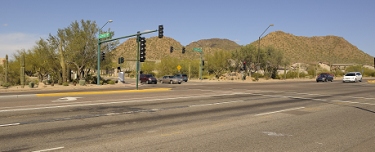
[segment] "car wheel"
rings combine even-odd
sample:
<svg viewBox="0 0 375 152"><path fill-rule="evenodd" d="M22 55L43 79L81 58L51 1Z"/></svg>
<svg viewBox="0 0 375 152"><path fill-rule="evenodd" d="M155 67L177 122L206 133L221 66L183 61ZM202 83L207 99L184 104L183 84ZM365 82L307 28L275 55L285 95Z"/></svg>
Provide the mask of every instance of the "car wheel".
<svg viewBox="0 0 375 152"><path fill-rule="evenodd" d="M362 82L362 78L358 81L361 82Z"/></svg>

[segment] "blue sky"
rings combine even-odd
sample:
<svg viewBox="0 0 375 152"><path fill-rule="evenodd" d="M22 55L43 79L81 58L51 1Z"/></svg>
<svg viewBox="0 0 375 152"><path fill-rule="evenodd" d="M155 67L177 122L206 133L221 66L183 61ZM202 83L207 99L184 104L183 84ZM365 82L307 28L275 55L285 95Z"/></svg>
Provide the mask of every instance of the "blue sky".
<svg viewBox="0 0 375 152"><path fill-rule="evenodd" d="M114 21L103 28L115 31L115 38L134 34L138 31L155 30L159 24L164 24L164 35L175 39L183 45L202 39L219 38L231 39L241 45L245 45L257 40L262 33L270 24L274 24L263 36L274 31L282 31L298 36L320 36L333 35L342 37L369 55L375 56L375 44L374 40L375 34L375 0L256 0L191 0L187 1L173 0L2 0L0 7L0 58L8 54L11 58L16 50L31 49L39 38L47 38L49 34L56 35L58 29L66 28L73 22L77 20L91 20L96 22L101 28L109 19ZM145 35L147 37L157 36L157 32Z"/></svg>

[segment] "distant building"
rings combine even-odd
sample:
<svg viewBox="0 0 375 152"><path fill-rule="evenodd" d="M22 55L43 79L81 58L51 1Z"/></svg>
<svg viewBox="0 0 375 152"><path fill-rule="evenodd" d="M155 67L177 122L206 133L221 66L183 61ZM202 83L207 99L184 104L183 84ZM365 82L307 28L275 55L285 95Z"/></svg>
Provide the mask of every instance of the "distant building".
<svg viewBox="0 0 375 152"><path fill-rule="evenodd" d="M5 61L5 58L0 58L0 65L3 65Z"/></svg>

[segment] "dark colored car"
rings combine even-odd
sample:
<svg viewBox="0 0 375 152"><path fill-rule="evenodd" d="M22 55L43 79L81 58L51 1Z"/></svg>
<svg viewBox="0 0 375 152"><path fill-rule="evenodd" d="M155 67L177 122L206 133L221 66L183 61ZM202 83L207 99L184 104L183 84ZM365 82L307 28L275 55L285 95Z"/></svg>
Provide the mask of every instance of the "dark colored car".
<svg viewBox="0 0 375 152"><path fill-rule="evenodd" d="M332 77L334 76L328 73L322 73L318 75L316 79L316 82L324 82L331 81L332 82L334 78Z"/></svg>
<svg viewBox="0 0 375 152"><path fill-rule="evenodd" d="M152 84L157 84L157 80L153 75L149 74L141 74L140 77L140 82L142 83L151 84L154 83Z"/></svg>
<svg viewBox="0 0 375 152"><path fill-rule="evenodd" d="M176 74L173 76L181 77L185 83L186 81L187 83L188 79L187 74Z"/></svg>
<svg viewBox="0 0 375 152"><path fill-rule="evenodd" d="M165 75L167 76L163 76L163 78L161 78L160 83L164 83L175 84L180 84L184 81L183 80L181 77L169 75Z"/></svg>

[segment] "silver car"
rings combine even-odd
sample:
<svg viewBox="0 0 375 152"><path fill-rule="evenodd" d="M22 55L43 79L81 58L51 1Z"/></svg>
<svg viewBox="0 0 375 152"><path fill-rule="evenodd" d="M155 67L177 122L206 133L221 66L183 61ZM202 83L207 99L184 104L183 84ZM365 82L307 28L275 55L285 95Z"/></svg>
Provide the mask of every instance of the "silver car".
<svg viewBox="0 0 375 152"><path fill-rule="evenodd" d="M183 81L184 80L180 77L169 75L165 75L167 76L163 76L161 80L160 78L160 83L164 83L175 84L181 84Z"/></svg>

